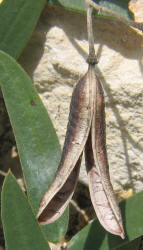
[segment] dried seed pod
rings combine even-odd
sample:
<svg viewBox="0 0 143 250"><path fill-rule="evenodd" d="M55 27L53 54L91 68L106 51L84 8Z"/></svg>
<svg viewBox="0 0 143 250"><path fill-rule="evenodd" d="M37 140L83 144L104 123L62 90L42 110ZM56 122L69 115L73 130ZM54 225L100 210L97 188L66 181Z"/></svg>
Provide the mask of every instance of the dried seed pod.
<svg viewBox="0 0 143 250"><path fill-rule="evenodd" d="M78 83L75 88L73 93L71 102L69 119L65 141L62 155L60 163L55 178L47 191L44 195L41 202L38 214L38 218L39 222L43 224L47 224L52 222L59 218L64 211L73 193L78 176L79 170L80 161L79 159L83 151L89 132L91 124L93 111L94 99L94 86L92 86L93 81L92 80L93 76L90 74L93 73L89 70L85 75ZM63 199L58 198L64 192ZM75 168L77 170L72 170Z"/></svg>
<svg viewBox="0 0 143 250"><path fill-rule="evenodd" d="M98 218L100 222L106 230L114 234L119 235L124 239L124 232L122 224L122 220L120 210L116 200L110 179L106 148L105 127L104 95L103 93L102 86L99 80L95 74L96 87L95 96L93 117L91 127L90 133L85 147L85 152L86 166L88 174L89 182L89 186L91 197L92 202L96 212ZM91 69L95 72L95 68Z"/></svg>
<svg viewBox="0 0 143 250"><path fill-rule="evenodd" d="M110 180L109 173L106 149L105 128L104 99L102 87L95 73L95 66L90 63L88 71L83 78L79 81L74 90L71 102L69 120L63 151L60 163L55 177L49 188L42 198L38 214L38 221L42 224L48 224L53 222L59 218L66 208L73 194L79 173L79 170L81 162L81 156L85 147L85 155L86 165L89 181L89 186L92 202L100 222L106 230L114 234L119 235L124 239L124 233L120 211L113 190Z"/></svg>
<svg viewBox="0 0 143 250"><path fill-rule="evenodd" d="M40 215L39 214L38 220L42 225L49 224L53 222L59 218L63 213L67 206L73 194L77 181L79 173L81 161L81 157L80 157L76 164L75 168L74 168L66 181L60 190L55 194L51 200L47 205Z"/></svg>

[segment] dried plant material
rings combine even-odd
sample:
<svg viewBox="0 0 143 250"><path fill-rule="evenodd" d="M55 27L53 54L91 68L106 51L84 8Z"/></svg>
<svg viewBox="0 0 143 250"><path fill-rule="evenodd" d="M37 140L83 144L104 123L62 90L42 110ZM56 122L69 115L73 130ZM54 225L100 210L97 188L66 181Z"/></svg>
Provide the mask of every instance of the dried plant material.
<svg viewBox="0 0 143 250"><path fill-rule="evenodd" d="M100 5L100 4L95 3L95 1L91 0L84 0L86 1L88 5L92 6L95 10L97 10L101 13L109 15L113 17L121 22L126 24L127 25L134 27L142 32L143 28L143 22L139 22L139 19L138 22L136 21L131 20L116 12ZM142 3L140 4L139 2L142 2L142 0L133 0L131 1L138 2L139 4L141 8L142 4ZM130 10L132 11L131 8Z"/></svg>
<svg viewBox="0 0 143 250"><path fill-rule="evenodd" d="M54 180L48 190L43 197L40 206L38 216L39 223L46 224L53 222L54 220L59 218L65 209L74 191L78 176L80 163L80 157L83 151L90 129L93 111L93 106L94 90L92 86L91 76L88 72L78 83L75 88L73 93L72 98L70 109L69 122L67 128L67 132L64 146L60 164ZM59 201L62 194L61 202Z"/></svg>
<svg viewBox="0 0 143 250"><path fill-rule="evenodd" d="M56 243L48 242L49 245L51 250L64 250L65 249L66 250L67 248L67 243L68 242L64 241L64 239L60 242Z"/></svg>
<svg viewBox="0 0 143 250"><path fill-rule="evenodd" d="M84 222L85 220L87 224L89 220L89 218L86 213L84 209L81 209L77 203L72 199L70 202L77 212L81 215L83 219L82 218L82 222L84 218ZM79 223L81 227L81 224L83 224L83 223Z"/></svg>
<svg viewBox="0 0 143 250"><path fill-rule="evenodd" d="M107 158L106 146L105 131L105 123L104 100L104 96L101 84L99 80L95 74L96 80L96 85L95 98L93 119L91 129L85 148L85 157L86 165L89 181L89 188L92 202L98 218L100 222L106 230L114 234L119 235L124 239L124 232L122 224L122 220L119 207L116 200L112 186L110 180L108 163Z"/></svg>
<svg viewBox="0 0 143 250"><path fill-rule="evenodd" d="M21 188L23 192L26 192L26 187L25 186L24 179L22 178L18 178L17 181Z"/></svg>
<svg viewBox="0 0 143 250"><path fill-rule="evenodd" d="M86 166L89 180L89 188L92 202L100 222L105 229L113 234L118 235L124 238L124 232L122 224L122 220L119 207L116 200L110 180L106 149L105 130L105 125L104 96L101 84L95 73L95 65L97 62L95 55L93 34L92 27L92 21L91 17L92 13L92 7L88 5L88 0L86 0L87 6L87 23L89 43L89 54L88 61L89 65L88 70L84 77L79 81L74 90L71 102L69 119L65 141L60 163L55 177L49 188L42 198L37 218L40 224L48 224L53 222L59 218L66 208L73 194L76 185L80 167L82 154L85 151Z"/></svg>
<svg viewBox="0 0 143 250"><path fill-rule="evenodd" d="M21 188L23 192L27 192L26 191L24 180L23 178L17 178L17 181ZM3 171L4 170L0 170L0 175L4 176L5 177L6 177L8 173ZM8 171L9 172L11 172L10 168Z"/></svg>
<svg viewBox="0 0 143 250"><path fill-rule="evenodd" d="M65 182L65 184L63 180L63 185L59 191L57 187L58 192L53 193L54 185L56 185L58 183L56 177L51 186L45 194L43 198L42 203L40 204L39 215L38 221L43 225L51 223L58 219L63 213L65 210L73 194L77 181L79 173L80 163L81 163L81 159L79 159L75 167ZM47 197L48 198L52 196L51 200L47 201ZM60 170L58 174L57 172L57 175L60 175Z"/></svg>
<svg viewBox="0 0 143 250"><path fill-rule="evenodd" d="M131 0L129 3L129 10L134 14L134 18L135 22L143 22L143 0Z"/></svg>
<svg viewBox="0 0 143 250"><path fill-rule="evenodd" d="M101 85L95 73L95 66L90 64L89 63L89 68L87 73L78 83L73 93L71 104L69 120L65 142L60 164L55 178L51 185L43 197L40 206L38 216L38 221L42 224L48 224L53 222L59 218L66 208L73 194L79 173L79 169L81 162L81 155L85 147L85 156L87 169L89 180L89 185L92 202L98 217L101 223L107 231L120 236L124 239L124 234L120 212L110 181L106 151L105 136L104 105L104 98Z"/></svg>
<svg viewBox="0 0 143 250"><path fill-rule="evenodd" d="M4 176L4 177L8 174L2 170L0 170L0 175Z"/></svg>
<svg viewBox="0 0 143 250"><path fill-rule="evenodd" d="M11 152L11 157L14 158L18 157L18 154L16 146L13 146Z"/></svg>
<svg viewBox="0 0 143 250"><path fill-rule="evenodd" d="M133 191L131 188L127 190L121 190L117 192L116 193L117 198L120 202L121 201L130 197L134 195Z"/></svg>

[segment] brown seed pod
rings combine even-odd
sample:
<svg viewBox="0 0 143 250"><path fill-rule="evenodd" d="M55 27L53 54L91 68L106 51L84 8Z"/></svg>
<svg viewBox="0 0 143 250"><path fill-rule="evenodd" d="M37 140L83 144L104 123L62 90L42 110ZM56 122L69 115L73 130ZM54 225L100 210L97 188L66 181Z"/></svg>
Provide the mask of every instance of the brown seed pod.
<svg viewBox="0 0 143 250"><path fill-rule="evenodd" d="M113 190L110 180L106 148L105 131L104 96L101 84L95 73L95 65L89 64L88 72L85 75L78 83L75 88L72 96L69 119L65 141L60 163L55 177L49 188L44 195L40 204L38 215L38 221L42 224L48 224L53 222L59 218L66 208L73 194L79 173L82 153L85 148L85 155L86 165L89 181L89 188L92 202L100 222L105 229L113 234L118 235L124 238L124 234L120 212Z"/></svg>
<svg viewBox="0 0 143 250"><path fill-rule="evenodd" d="M65 141L60 163L55 178L47 191L44 195L40 204L38 215L38 219L41 224L47 224L52 222L59 218L64 211L68 204L74 191L78 176L80 163L81 161L79 159L83 151L90 129L93 111L93 88L90 74L87 72L83 78L79 81L75 88L73 92L70 108L69 120L67 130ZM64 193L64 199L59 199L61 193L65 192ZM74 167L76 170L75 172Z"/></svg>
<svg viewBox="0 0 143 250"><path fill-rule="evenodd" d="M105 122L105 114L104 95L101 83L95 74L96 87L94 103L94 109L91 127L90 133L85 147L85 155L86 165L89 181L89 186L91 198L94 207L98 218L100 222L106 230L114 234L119 235L124 239L124 232L122 224L122 220L120 210L115 197L111 182L110 183L109 169L107 157L106 147ZM95 68L91 69L95 72Z"/></svg>

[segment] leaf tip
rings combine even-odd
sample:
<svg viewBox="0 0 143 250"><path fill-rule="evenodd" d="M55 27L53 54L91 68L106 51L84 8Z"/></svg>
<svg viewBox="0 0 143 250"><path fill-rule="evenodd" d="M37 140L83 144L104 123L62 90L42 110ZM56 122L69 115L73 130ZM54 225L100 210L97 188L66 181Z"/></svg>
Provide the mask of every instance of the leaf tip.
<svg viewBox="0 0 143 250"><path fill-rule="evenodd" d="M9 173L12 174L12 172L10 168L8 170L8 175Z"/></svg>

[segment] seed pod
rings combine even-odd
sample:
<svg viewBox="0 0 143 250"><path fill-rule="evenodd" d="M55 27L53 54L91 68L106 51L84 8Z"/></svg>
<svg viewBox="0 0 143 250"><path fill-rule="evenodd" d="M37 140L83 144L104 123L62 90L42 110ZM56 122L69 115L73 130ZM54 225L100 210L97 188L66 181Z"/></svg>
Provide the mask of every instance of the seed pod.
<svg viewBox="0 0 143 250"><path fill-rule="evenodd" d="M119 235L124 239L124 232L122 224L122 220L120 210L116 200L110 180L108 163L107 156L106 148L105 127L104 95L103 93L102 86L99 80L95 74L96 86L93 117L91 127L90 133L85 147L85 157L86 165L89 181L89 186L91 198L94 207L98 218L103 227L108 231L114 234ZM91 69L95 72L95 68Z"/></svg>
<svg viewBox="0 0 143 250"><path fill-rule="evenodd" d="M72 97L70 108L69 122L68 123L66 136L62 155L60 163L55 178L47 191L44 195L40 204L38 215L38 221L42 224L47 224L53 222L61 216L69 202L74 191L75 186L78 178L79 168L81 160L79 159L83 151L89 132L91 125L93 110L94 101L93 98L94 94L94 90L91 72L89 70L83 78L79 81L74 90ZM62 195L63 199L60 199Z"/></svg>
<svg viewBox="0 0 143 250"><path fill-rule="evenodd" d="M73 194L77 181L81 160L82 153L85 148L85 157L86 165L89 181L89 186L92 203L102 226L108 231L116 235L120 235L124 239L124 233L120 211L116 200L110 180L108 163L107 158L105 132L104 95L101 84L95 73L95 66L90 64L88 71L83 78L79 81L74 90L71 102L69 119L65 141L60 163L55 177L49 188L42 198L38 214L38 221L42 224L48 224L53 222L59 218L66 208Z"/></svg>
<svg viewBox="0 0 143 250"><path fill-rule="evenodd" d="M51 200L46 206L45 208L40 215L39 214L38 220L42 225L49 224L55 221L62 215L66 208L73 194L77 181L78 178L81 161L81 157L80 157L76 164L75 168L73 169L71 173L68 177L66 181L60 190L56 193L55 194ZM49 190L53 188L50 187L48 191L47 193L53 191ZM45 195L47 195L46 193Z"/></svg>

